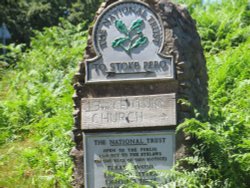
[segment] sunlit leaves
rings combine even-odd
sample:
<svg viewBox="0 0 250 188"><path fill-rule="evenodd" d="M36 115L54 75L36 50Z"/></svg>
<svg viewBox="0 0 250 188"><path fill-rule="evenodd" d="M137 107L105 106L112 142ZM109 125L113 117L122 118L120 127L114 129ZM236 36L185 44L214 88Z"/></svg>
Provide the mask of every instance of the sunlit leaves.
<svg viewBox="0 0 250 188"><path fill-rule="evenodd" d="M8 142L19 141L23 139L27 139L32 140L37 147L27 148L20 153L18 160L23 162L19 167L20 173L15 179L21 184L25 184L24 181L28 181L30 186L48 187L52 187L56 185L62 187L70 187L72 169L71 168L72 162L68 155L72 145L69 133L72 127L72 104L73 102L71 97L73 92L72 82L72 78L85 46L86 42L86 38L85 31L82 30L82 24L75 26L64 20L61 20L61 27L44 28L44 32L36 32L36 36L32 40L30 49L20 55L16 68L8 71L0 82L6 84L5 94L0 103L0 144ZM0 187L2 186L1 182L8 182L7 174L4 180L0 180ZM14 49L11 53L15 53Z"/></svg>

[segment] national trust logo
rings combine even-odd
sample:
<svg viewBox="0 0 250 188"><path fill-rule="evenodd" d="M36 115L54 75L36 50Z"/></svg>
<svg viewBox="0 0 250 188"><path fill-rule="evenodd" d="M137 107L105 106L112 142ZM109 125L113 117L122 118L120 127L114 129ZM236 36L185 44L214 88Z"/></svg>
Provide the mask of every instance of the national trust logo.
<svg viewBox="0 0 250 188"><path fill-rule="evenodd" d="M106 52L110 48L117 51L123 52L125 51L129 56L133 52L137 53L140 52L152 43L158 50L161 46L163 38L163 30L162 25L158 17L146 4L136 1L121 1L110 6L102 13L98 19L93 31L94 39L94 44L96 51L102 54Z"/></svg>
<svg viewBox="0 0 250 188"><path fill-rule="evenodd" d="M143 35L142 31L142 27L144 23L145 22L141 19L137 19L137 20L133 22L129 28L129 30L123 22L122 20L116 20L115 22L115 26L119 32L125 35L124 37L120 37L116 39L112 42L112 47L115 48L119 47L123 49L126 53L130 54L132 49L137 48L144 45L148 42L148 38Z"/></svg>
<svg viewBox="0 0 250 188"><path fill-rule="evenodd" d="M173 72L173 61L172 57L161 54L164 41L164 29L160 18L150 6L142 2L134 0L122 0L112 4L105 8L96 21L93 31L93 45L96 53L96 57L86 60L86 79L87 83L113 82L118 81L126 81L171 79L174 77Z"/></svg>

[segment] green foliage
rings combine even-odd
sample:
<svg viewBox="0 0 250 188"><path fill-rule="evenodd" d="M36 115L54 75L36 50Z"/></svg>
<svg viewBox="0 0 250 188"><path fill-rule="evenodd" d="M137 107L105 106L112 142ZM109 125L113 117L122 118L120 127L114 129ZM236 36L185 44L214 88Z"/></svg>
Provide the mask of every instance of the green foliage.
<svg viewBox="0 0 250 188"><path fill-rule="evenodd" d="M249 77L250 73L249 50L250 43L249 36L250 32L249 19L250 9L247 0L234 0L228 1L224 0L217 2L211 2L203 5L201 1L184 0L194 19L196 19L198 30L201 36L207 59L207 66L209 73L209 104L210 110L208 119L198 117L204 121L202 122L197 119L188 119L178 127L177 131L183 131L188 135L194 138L196 142L192 145L192 155L186 158L179 160L174 168L168 171L157 171L159 179L153 183L153 187L187 187L198 188L202 187L221 188L246 188L250 186L250 122L250 82ZM191 105L184 100L180 100L179 102Z"/></svg>
<svg viewBox="0 0 250 188"><path fill-rule="evenodd" d="M112 179L113 184L117 184L120 185L120 188L152 188L152 186L150 185L142 185L140 182L141 179L140 178L138 175L138 173L133 164L129 163L125 166L125 167L124 171L122 173L118 173L110 171L106 171L105 173L106 177L111 177Z"/></svg>
<svg viewBox="0 0 250 188"><path fill-rule="evenodd" d="M22 55L22 51L25 46L25 44L20 44L16 45L13 43L6 46L0 44L0 48L5 48L8 53L4 54L0 54L0 70L10 66L15 66L17 61L19 61ZM0 75L0 80L1 78L1 73Z"/></svg>
<svg viewBox="0 0 250 188"><path fill-rule="evenodd" d="M247 0L235 0L229 1L223 0L219 3L212 3L196 9L192 16L197 18L197 24L202 40L203 46L205 50L211 53L217 53L221 51L221 50L225 50L229 47L236 47L240 44L244 42L249 38L250 34L250 30L249 21L246 20L250 13L250 9Z"/></svg>
<svg viewBox="0 0 250 188"><path fill-rule="evenodd" d="M45 27L53 26L54 25L58 25L60 22L59 18L62 17L68 20L73 24L76 25L80 23L86 23L85 28L92 21L96 11L99 5L102 0L70 0L72 1L64 0L17 0L1 0L0 7L0 25L4 22L7 26L9 30L12 35L10 42L23 43L29 44L31 37L34 36L33 30L41 30Z"/></svg>
<svg viewBox="0 0 250 188"><path fill-rule="evenodd" d="M73 124L72 117L72 101L71 97L73 93L72 82L72 76L76 70L77 64L80 59L86 43L86 38L83 24L75 26L71 24L67 21L61 20L59 27L44 28L44 32L35 31L36 35L31 42L31 48L21 55L18 50L17 51L18 58L16 67L5 71L2 77L1 85L0 112L0 144L15 142L17 144L21 141L25 141L33 142L34 146L26 148L19 152L19 173L14 175L17 177L13 180L11 177L0 180L0 186L13 185L13 181L17 181L22 185L48 187L70 187L72 162L69 156L69 151L72 146L70 136L70 132ZM0 162L0 170L3 166L11 166L5 153L0 152L1 158L5 159L2 164ZM19 47L10 46L7 48L14 48L11 53L14 53Z"/></svg>
<svg viewBox="0 0 250 188"><path fill-rule="evenodd" d="M86 22L86 25L89 25L92 21L95 15L96 15L96 11L98 8L101 2L105 1L103 0L71 0L71 3L68 9L68 13L67 18L72 24L76 24L81 23L84 21Z"/></svg>
<svg viewBox="0 0 250 188"><path fill-rule="evenodd" d="M70 187L72 164L68 154L72 144L69 137L72 126L72 101L71 96L73 92L71 81L86 42L84 24L74 26L66 21L61 20L58 27L45 28L43 33L36 31L30 47L23 53L23 45L12 45L6 47L8 51L7 55L0 57L0 159L0 187ZM197 119L188 119L178 127L178 131L182 130L196 140L191 149L193 155L178 161L174 169L167 171L150 171L158 174L158 180L149 182L142 185L134 167L130 163L122 174L107 172L108 176L115 176L114 181L123 182L123 187L147 188L156 187L229 188L243 188L250 187L250 97L250 68L249 55L250 9L247 0L225 0L204 4L199 0L178 0L186 4L196 22L206 54L209 74L209 102L210 110L208 119L202 118L193 108L195 116L203 120L202 122ZM0 19L7 18L7 25L13 24L22 36L30 35L31 27L28 23L33 23L32 28L44 27L43 23L36 23L35 19L47 20L50 25L55 17L48 18L50 14L70 9L70 14L66 17L73 23L78 23L85 18L90 15L91 7L96 7L98 0L86 1L73 1L69 8L65 9L65 4L59 5L64 1L20 1L6 0L0 6L6 5L0 15ZM131 24L130 28L125 30L124 25L120 23L118 27L121 33L128 37L129 29L136 36L131 47L137 48L138 44L145 42L140 29L141 21L137 20ZM192 108L191 104L184 99L178 101ZM116 40L118 46L129 41L123 41ZM21 28L26 32L21 32Z"/></svg>
<svg viewBox="0 0 250 188"><path fill-rule="evenodd" d="M243 153L244 157L249 156L249 150L243 149L239 147L241 142L247 139L247 134L249 137L249 130L242 124L239 126L237 122L230 124L226 125L231 128L231 130L223 129L225 125L220 125L227 122L221 122L217 124L213 122L213 124L207 123L202 123L196 120L192 119L193 120L188 120L178 128L183 128L185 132L190 134L194 136L199 139L199 143L193 146L194 154L199 157L203 164L198 163L194 165L198 166L194 169L206 168L209 167L207 174L215 174L211 177L210 181L217 181L217 187L248 187L249 173L249 162L245 162L241 164L234 158L237 156L242 156ZM242 132L241 132L240 128L243 128ZM189 163L188 159L185 163Z"/></svg>
<svg viewBox="0 0 250 188"><path fill-rule="evenodd" d="M250 13L250 6L248 0L223 0L211 1L207 0L208 3L203 4L201 0L174 0L177 2L186 4L188 9L191 13L193 18L197 20L197 26L202 39L202 43L205 51L212 53L217 53L222 50L225 50L229 47L236 47L240 44L246 42L250 35L249 23Z"/></svg>
<svg viewBox="0 0 250 188"><path fill-rule="evenodd" d="M173 169L169 170L151 170L147 172L151 176L157 176L156 180L147 180L145 184L141 184L141 178L137 175L138 173L132 164L129 162L122 173L117 173L109 171L105 172L107 177L112 178L113 184L122 184L119 188L156 188L154 187L161 188L192 188L209 187L213 187L218 185L217 181L207 181L212 177L213 177L216 172L214 172L208 167L202 167L198 168L193 171L188 170L183 168L183 169L178 168L179 163ZM195 164L199 163L201 166L203 161L199 161L199 157L190 157L184 160L189 160L190 164ZM204 183L205 186L202 185L201 182Z"/></svg>

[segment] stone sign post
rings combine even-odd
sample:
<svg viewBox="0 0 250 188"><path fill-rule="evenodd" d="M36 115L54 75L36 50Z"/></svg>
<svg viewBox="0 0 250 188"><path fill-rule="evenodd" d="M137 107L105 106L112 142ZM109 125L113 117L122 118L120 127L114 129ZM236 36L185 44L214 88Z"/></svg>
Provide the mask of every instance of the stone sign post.
<svg viewBox="0 0 250 188"><path fill-rule="evenodd" d="M71 152L75 163L74 174L74 187L99 188L119 187L120 183L113 180L104 173L108 171L122 173L127 163L132 163L139 174L141 183L157 179L154 175L146 173L152 169L171 169L176 160L186 155L189 139L182 133L175 134L176 127L187 118L194 117L193 108L203 115L207 113L207 77L205 61L200 43L200 39L195 28L195 23L189 15L187 10L166 0L146 0L142 1L128 0L117 1L113 0L108 0L101 5L96 15L94 26L90 28L89 33L88 45L78 73L75 76L74 114L75 126L73 132L76 145Z"/></svg>

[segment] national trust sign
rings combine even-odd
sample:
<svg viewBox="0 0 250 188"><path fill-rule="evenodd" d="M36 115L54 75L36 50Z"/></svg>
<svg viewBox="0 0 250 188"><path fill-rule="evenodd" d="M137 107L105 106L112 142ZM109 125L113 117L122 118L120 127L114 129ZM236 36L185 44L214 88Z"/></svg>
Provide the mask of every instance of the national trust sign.
<svg viewBox="0 0 250 188"><path fill-rule="evenodd" d="M97 56L93 59L87 60L86 77L87 83L97 83L115 81L129 81L170 79L174 79L173 68L173 62L172 57L163 55L160 53L163 45L164 34L161 19L153 12L149 6L141 2L133 1L127 2L121 2L115 3L106 9L99 17L93 30L94 46Z"/></svg>

